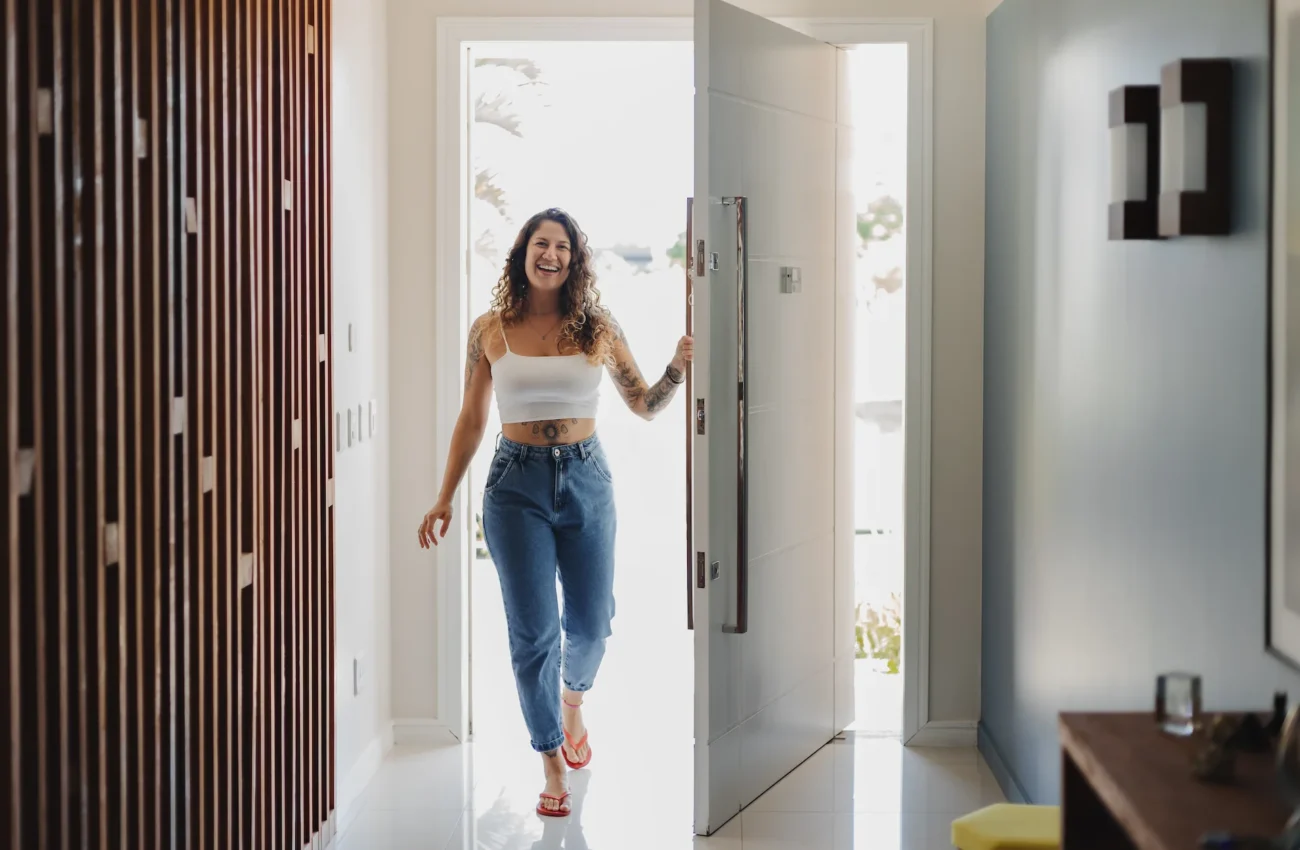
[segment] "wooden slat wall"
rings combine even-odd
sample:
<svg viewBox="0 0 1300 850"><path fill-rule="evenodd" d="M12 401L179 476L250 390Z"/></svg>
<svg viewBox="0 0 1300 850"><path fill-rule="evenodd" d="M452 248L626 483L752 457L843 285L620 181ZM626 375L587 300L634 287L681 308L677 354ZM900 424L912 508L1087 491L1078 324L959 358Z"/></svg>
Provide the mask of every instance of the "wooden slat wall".
<svg viewBox="0 0 1300 850"><path fill-rule="evenodd" d="M330 345L330 0L0 0L0 137L0 398L3 582L0 723L0 846L19 848L297 848L333 834L333 459Z"/></svg>

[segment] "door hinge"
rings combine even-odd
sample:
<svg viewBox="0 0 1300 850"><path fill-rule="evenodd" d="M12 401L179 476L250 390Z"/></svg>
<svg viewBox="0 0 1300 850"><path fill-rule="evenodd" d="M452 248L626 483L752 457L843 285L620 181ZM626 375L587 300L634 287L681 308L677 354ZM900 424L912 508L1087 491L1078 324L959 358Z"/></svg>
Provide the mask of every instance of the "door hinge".
<svg viewBox="0 0 1300 850"><path fill-rule="evenodd" d="M700 589L706 588L706 555L703 551L696 552L696 586Z"/></svg>
<svg viewBox="0 0 1300 850"><path fill-rule="evenodd" d="M697 398L696 407L696 431L697 435L706 435L706 421L705 400L702 398Z"/></svg>

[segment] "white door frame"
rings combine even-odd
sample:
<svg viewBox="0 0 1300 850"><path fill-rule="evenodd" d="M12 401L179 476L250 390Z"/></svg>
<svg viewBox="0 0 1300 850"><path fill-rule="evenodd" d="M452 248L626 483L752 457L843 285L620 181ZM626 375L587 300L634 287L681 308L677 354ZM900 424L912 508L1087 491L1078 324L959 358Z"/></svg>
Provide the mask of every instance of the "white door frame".
<svg viewBox="0 0 1300 850"><path fill-rule="evenodd" d="M920 213L909 217L907 243L907 365L905 411L905 579L903 620L904 742L911 742L928 723L929 667L933 220L933 19L777 18L780 23L837 46L882 43L909 44L908 208ZM477 18L437 18L436 197L436 331L435 450L440 463L446 458L462 398L462 368L469 320L467 298L468 147L467 48L474 43L554 41L692 42L693 18L543 17ZM472 513L464 486L453 504L455 521L437 552L437 614L438 620L437 721L463 742L467 740L469 717L469 532ZM852 340L838 340L839 357L846 360Z"/></svg>

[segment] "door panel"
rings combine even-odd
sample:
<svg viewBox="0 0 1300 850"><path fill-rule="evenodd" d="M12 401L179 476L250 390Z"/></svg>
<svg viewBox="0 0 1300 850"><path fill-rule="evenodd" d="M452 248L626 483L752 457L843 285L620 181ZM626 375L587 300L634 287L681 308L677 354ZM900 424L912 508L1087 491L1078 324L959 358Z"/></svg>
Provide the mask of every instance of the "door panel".
<svg viewBox="0 0 1300 850"><path fill-rule="evenodd" d="M852 281L851 196L843 219L849 175L842 167L841 51L717 0L696 0L696 173L693 236L706 241L707 269L693 281L697 358L692 390L706 402L706 434L693 436L693 550L704 553L710 580L695 590L697 833L710 834L834 736L842 712L845 664L836 660L853 630L836 603L845 512L836 488L837 387L845 380L836 368L838 280ZM785 266L799 269L800 284L788 292L781 281ZM741 605L747 602L748 629L734 634ZM848 706L852 705L852 668L848 666Z"/></svg>

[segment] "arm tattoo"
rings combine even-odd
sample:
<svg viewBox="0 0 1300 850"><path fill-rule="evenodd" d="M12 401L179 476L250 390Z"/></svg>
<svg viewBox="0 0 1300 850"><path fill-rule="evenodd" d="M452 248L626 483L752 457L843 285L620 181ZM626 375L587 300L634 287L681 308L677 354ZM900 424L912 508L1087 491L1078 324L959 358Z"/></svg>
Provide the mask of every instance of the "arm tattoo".
<svg viewBox="0 0 1300 850"><path fill-rule="evenodd" d="M630 353L625 351L626 358L619 358L609 370L611 376L628 406L634 410L640 408L652 416L669 404L683 378L682 373L670 365L661 379L652 386L648 386ZM614 335L615 343L626 348L627 340L621 327L611 314L608 318Z"/></svg>
<svg viewBox="0 0 1300 850"><path fill-rule="evenodd" d="M465 371L465 386L468 387L476 369L482 359L484 352L482 340L483 332L482 321L475 321L470 330Z"/></svg>
<svg viewBox="0 0 1300 850"><path fill-rule="evenodd" d="M672 375L676 371L670 366L663 377L645 392L646 407L648 412L655 413L665 407L675 396L679 383Z"/></svg>
<svg viewBox="0 0 1300 850"><path fill-rule="evenodd" d="M643 402L646 413L656 414L671 402L681 382L681 373L671 366L666 371L664 376L652 386L648 385L634 363L620 361L611 372L613 378L627 404L635 410Z"/></svg>
<svg viewBox="0 0 1300 850"><path fill-rule="evenodd" d="M621 394L629 406L635 407L644 396L647 389L645 382L635 364L629 362L619 361L611 372L613 379L618 386Z"/></svg>

